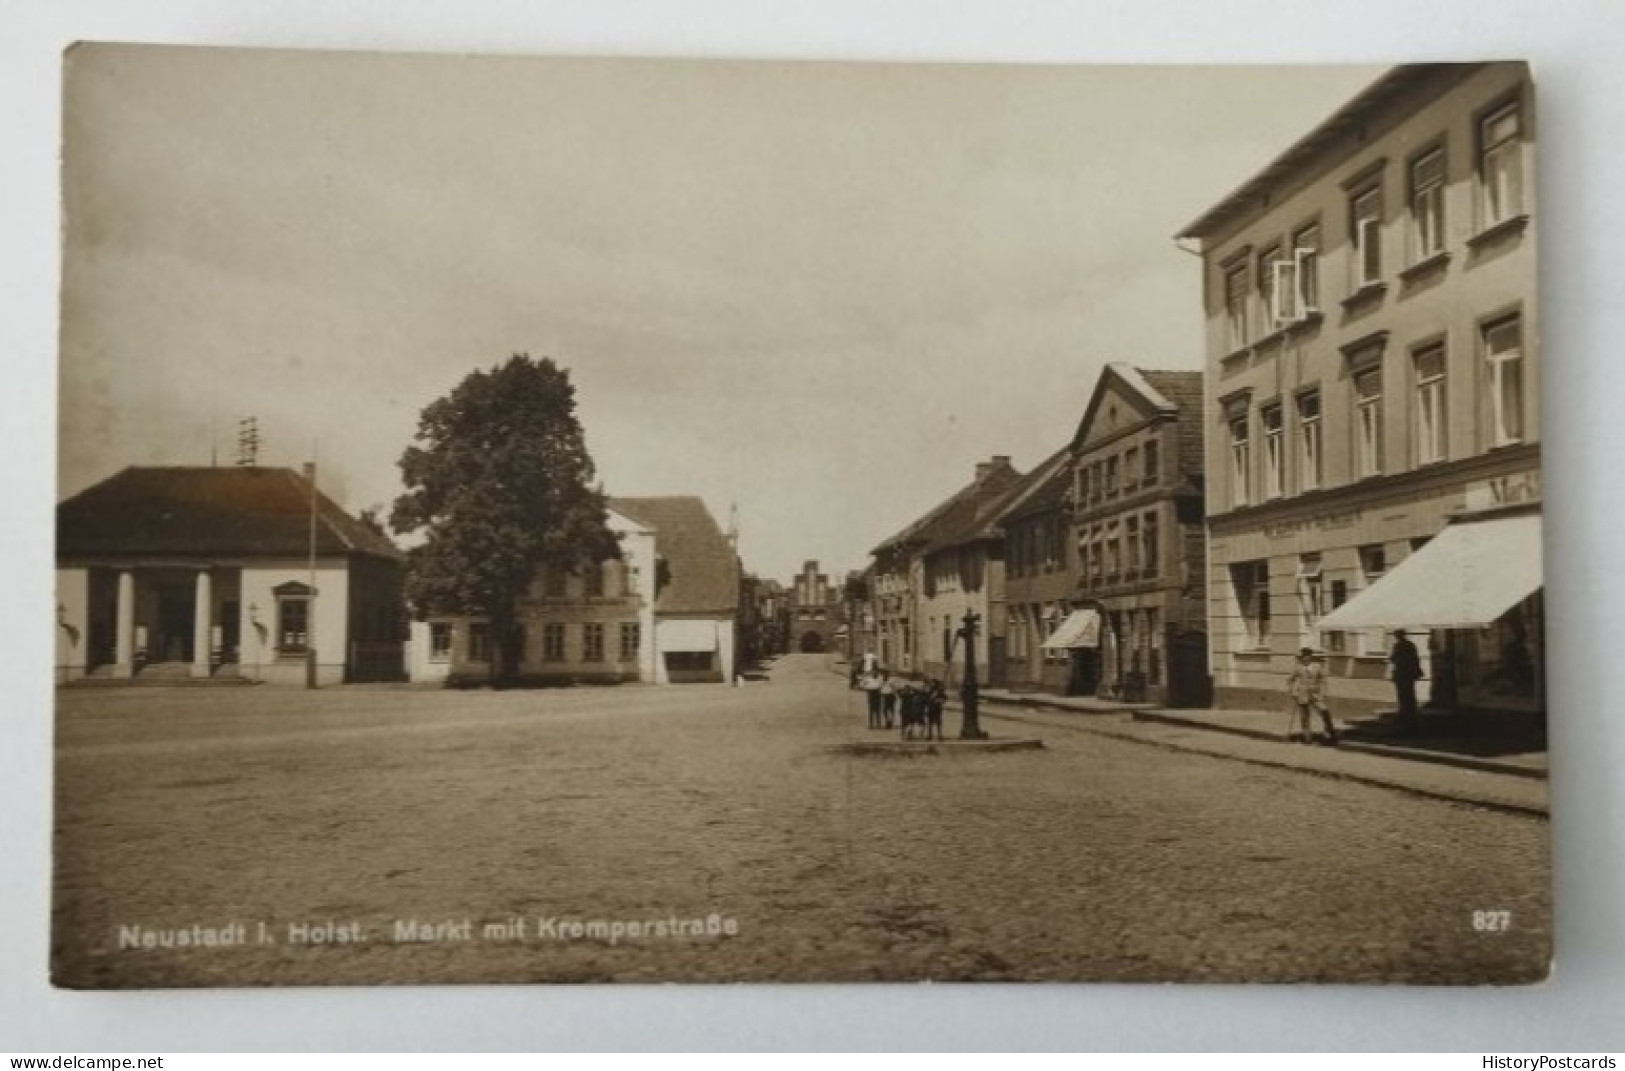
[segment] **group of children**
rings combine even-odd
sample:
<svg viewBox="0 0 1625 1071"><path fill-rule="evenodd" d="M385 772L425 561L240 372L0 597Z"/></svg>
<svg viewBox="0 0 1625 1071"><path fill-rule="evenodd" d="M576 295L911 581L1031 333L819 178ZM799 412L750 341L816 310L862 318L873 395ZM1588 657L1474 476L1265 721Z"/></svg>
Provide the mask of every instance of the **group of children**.
<svg viewBox="0 0 1625 1071"><path fill-rule="evenodd" d="M869 729L889 730L898 724L900 714L903 738L912 738L916 729L922 729L927 739L942 739L942 715L947 693L939 680L927 680L922 686L906 679L898 686L888 671L870 663L857 673L856 686L866 694Z"/></svg>

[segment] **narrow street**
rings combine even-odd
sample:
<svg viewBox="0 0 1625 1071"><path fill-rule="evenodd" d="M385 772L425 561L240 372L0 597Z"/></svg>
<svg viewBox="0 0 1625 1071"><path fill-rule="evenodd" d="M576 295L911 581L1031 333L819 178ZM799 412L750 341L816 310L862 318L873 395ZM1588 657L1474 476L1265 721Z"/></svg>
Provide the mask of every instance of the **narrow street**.
<svg viewBox="0 0 1625 1071"><path fill-rule="evenodd" d="M840 745L869 738L860 699L821 656L787 656L750 685L459 692L385 687L72 689L59 693L55 981L70 986L572 981L971 980L1312 980L1456 983L1542 979L1551 933L1545 821L1408 795L1388 789L1146 746L1054 720L1039 727L991 719L994 734L1042 735L1043 751L854 757ZM236 924L249 936L241 943L163 947L192 926L227 934ZM649 922L642 934L571 933L571 922ZM715 917L711 931L655 934L653 920ZM1506 912L1504 929L1475 928L1475 912Z"/></svg>

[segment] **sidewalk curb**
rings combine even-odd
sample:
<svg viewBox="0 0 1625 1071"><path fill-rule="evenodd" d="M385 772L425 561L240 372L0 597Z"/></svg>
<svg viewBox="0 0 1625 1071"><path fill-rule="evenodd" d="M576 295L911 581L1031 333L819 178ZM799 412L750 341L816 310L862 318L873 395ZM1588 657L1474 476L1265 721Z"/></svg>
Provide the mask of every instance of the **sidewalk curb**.
<svg viewBox="0 0 1625 1071"><path fill-rule="evenodd" d="M1132 733L1112 729L1109 725L1093 719L1078 719L1077 728L1085 732L1169 751L1213 757L1269 768L1285 770L1331 779L1365 784L1426 798L1549 820L1549 805L1535 805L1489 795L1458 792L1375 775L1303 765L1288 760L1242 755L1189 743L1150 739ZM1021 709L989 710L989 716L1019 717ZM1279 739L1254 731L1229 734L1262 739ZM1207 725L1161 722L1179 728L1210 729ZM991 700L990 706L1009 708L1016 705ZM1157 719L1140 718L1136 711L1132 720L1157 723Z"/></svg>
<svg viewBox="0 0 1625 1071"><path fill-rule="evenodd" d="M1502 762L1492 759L1421 749L1401 747L1342 736L1338 745L1339 750L1373 754L1391 758L1449 766L1542 781L1549 780L1547 771ZM1146 709L1133 711L1133 720L1172 725L1254 738L1285 742L1285 735L1241 725L1216 723L1164 710Z"/></svg>

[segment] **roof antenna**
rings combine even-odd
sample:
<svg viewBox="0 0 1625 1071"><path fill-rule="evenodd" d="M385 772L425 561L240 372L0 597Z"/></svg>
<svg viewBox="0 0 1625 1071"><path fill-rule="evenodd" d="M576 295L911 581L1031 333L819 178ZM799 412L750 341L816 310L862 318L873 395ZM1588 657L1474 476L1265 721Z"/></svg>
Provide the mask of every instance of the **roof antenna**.
<svg viewBox="0 0 1625 1071"><path fill-rule="evenodd" d="M238 450L236 463L238 467L256 468L258 451L261 442L256 417L251 415L239 421Z"/></svg>

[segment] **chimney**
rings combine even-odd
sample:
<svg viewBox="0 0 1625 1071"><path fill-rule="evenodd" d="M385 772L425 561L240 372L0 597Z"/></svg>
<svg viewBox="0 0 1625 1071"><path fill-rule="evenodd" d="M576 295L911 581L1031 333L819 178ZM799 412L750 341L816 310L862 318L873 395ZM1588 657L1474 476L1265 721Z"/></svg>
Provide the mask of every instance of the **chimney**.
<svg viewBox="0 0 1625 1071"><path fill-rule="evenodd" d="M302 467L303 475L306 480L314 484L316 477L316 466L314 462L305 462Z"/></svg>
<svg viewBox="0 0 1625 1071"><path fill-rule="evenodd" d="M975 482L981 483L996 471L1003 469L1009 469L1011 459L1009 455L993 455L988 462L978 462L975 467Z"/></svg>

